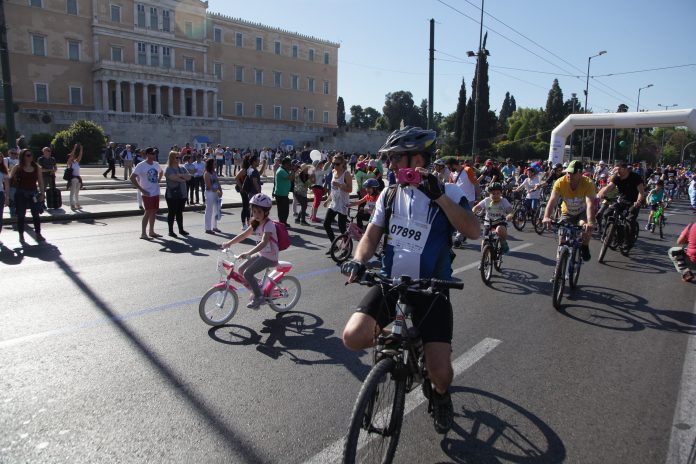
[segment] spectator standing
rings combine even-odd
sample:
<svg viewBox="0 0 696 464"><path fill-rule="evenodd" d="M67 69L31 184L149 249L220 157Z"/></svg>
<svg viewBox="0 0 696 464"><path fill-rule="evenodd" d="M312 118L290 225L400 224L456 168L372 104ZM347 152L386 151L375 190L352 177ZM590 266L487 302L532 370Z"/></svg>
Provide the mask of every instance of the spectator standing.
<svg viewBox="0 0 696 464"><path fill-rule="evenodd" d="M108 167L108 169L102 174L106 178L108 173L111 172L111 178L116 178L115 163L116 157L115 146L115 142L110 142L105 151L105 157Z"/></svg>
<svg viewBox="0 0 696 464"><path fill-rule="evenodd" d="M291 166L292 160L289 156L282 159L280 166L275 173L275 181L273 193L276 199L276 203L279 221L287 227L290 227L287 222L289 214L289 194L293 177Z"/></svg>
<svg viewBox="0 0 696 464"><path fill-rule="evenodd" d="M160 187L159 183L163 175L161 167L155 160L155 153L154 148L150 147L145 149L146 159L138 164L131 175L130 180L134 187L140 191L143 197L144 213L142 223L141 239L157 238L162 236L154 232L154 225L156 214L159 208ZM149 225L149 234L146 234L146 230Z"/></svg>
<svg viewBox="0 0 696 464"><path fill-rule="evenodd" d="M231 147L225 147L224 153L223 154L225 166L225 176L227 177L231 177L234 175L232 165L233 167L233 153L230 148Z"/></svg>
<svg viewBox="0 0 696 464"><path fill-rule="evenodd" d="M9 173L11 173L14 167L18 165L18 152L16 148L10 148L8 151L8 157L4 158L3 162L6 166ZM16 218L16 210L14 201L15 197L16 187L13 186L11 181L9 192L9 206L10 218Z"/></svg>
<svg viewBox="0 0 696 464"><path fill-rule="evenodd" d="M130 144L127 144L124 150L120 153L119 159L122 160L124 169L124 180L128 180L131 176L134 163L135 153L134 153Z"/></svg>
<svg viewBox="0 0 696 464"><path fill-rule="evenodd" d="M248 155L244 158L243 167L246 164L247 156L249 157L249 164L246 168L246 178L241 192L243 203L243 213L245 204L247 209L246 215L242 218L243 224L249 225L251 214L249 203L250 199L254 197L255 194L261 193L261 188L262 184L258 168L259 166L259 157Z"/></svg>
<svg viewBox="0 0 696 464"><path fill-rule="evenodd" d="M9 206L9 180L10 178L8 169L3 160L0 163L0 232L2 231L3 223L4 211L4 207ZM2 158L2 154L0 152L0 158Z"/></svg>
<svg viewBox="0 0 696 464"><path fill-rule="evenodd" d="M234 149L233 155L234 171L233 175L236 175L238 171L242 169L242 155L239 149Z"/></svg>
<svg viewBox="0 0 696 464"><path fill-rule="evenodd" d="M70 194L70 203L72 211L82 209L79 203L79 195L82 182L80 168L80 163L83 156L84 148L79 142L74 145L72 152L68 156L66 164L68 168L72 168L72 176L68 182L68 186ZM79 149L79 154L75 154Z"/></svg>
<svg viewBox="0 0 696 464"><path fill-rule="evenodd" d="M196 156L196 161L194 164L196 172L193 176L195 194L196 198L196 204L199 204L199 190L202 197L204 205L206 200L205 195L204 175L205 171L206 164L203 160L202 154L198 153Z"/></svg>
<svg viewBox="0 0 696 464"><path fill-rule="evenodd" d="M44 187L39 165L34 161L33 156L30 150L25 149L20 152L20 162L13 169L11 173L11 182L15 189L15 204L17 219L17 227L20 243L25 244L24 234L26 210L29 208L31 212L34 225L34 229L37 242L42 242L46 240L41 234L40 214L44 199Z"/></svg>
<svg viewBox="0 0 696 464"><path fill-rule="evenodd" d="M300 206L300 210L295 222L304 225L309 225L306 220L307 215L308 195L308 190L312 183L312 175L310 175L309 170L312 164L305 163L300 166L295 177L293 195L294 193L294 201L298 202Z"/></svg>
<svg viewBox="0 0 696 464"><path fill-rule="evenodd" d="M338 226L342 234L346 232L348 210L349 206L349 196L352 190L352 179L350 174L347 170L347 164L344 158L340 153L333 157L333 166L330 195L326 202L329 205L323 225L330 242L333 242L335 236L332 227L333 220L338 216ZM330 249L326 252L330 255Z"/></svg>
<svg viewBox="0 0 696 464"><path fill-rule="evenodd" d="M312 191L314 196L310 220L312 222L321 222L321 220L317 218L317 213L322 199L325 192L324 185L324 180L327 173L325 160L318 160L313 162L314 167Z"/></svg>
<svg viewBox="0 0 696 464"><path fill-rule="evenodd" d="M223 175L224 159L224 150L221 145L222 144L217 144L216 148L214 152L214 156L216 161L217 171L217 175L220 177L224 176Z"/></svg>
<svg viewBox="0 0 696 464"><path fill-rule="evenodd" d="M168 165L165 171L166 185L165 198L168 208L168 214L167 219L169 232L169 236L174 238L178 237L173 229L175 219L178 226L179 233L184 236L190 235L183 229L183 211L187 196L187 182L192 178L186 169L180 165L181 157L180 153L174 151L170 151L168 159Z"/></svg>
<svg viewBox="0 0 696 464"><path fill-rule="evenodd" d="M196 169L194 164L192 161L192 156L186 154L183 158L184 164L183 166L186 170L189 175L190 175L189 180L186 181L187 193L186 201L189 205L193 204L194 196L194 174L196 173Z"/></svg>
<svg viewBox="0 0 696 464"><path fill-rule="evenodd" d="M349 163L351 174L355 174L356 167L357 161L357 155L356 153L352 153L349 159Z"/></svg>
<svg viewBox="0 0 696 464"><path fill-rule="evenodd" d="M212 157L205 161L205 170L203 178L204 182L206 202L205 213L205 233L210 234L222 232L217 227L217 218L219 214L219 209L218 198L222 197L222 192L218 177L215 171L215 161Z"/></svg>
<svg viewBox="0 0 696 464"><path fill-rule="evenodd" d="M37 163L41 168L42 175L44 183L44 187L47 189L51 188L55 188L55 176L57 169L57 164L55 159L52 155L51 148L49 147L44 147L42 150L42 155L37 161Z"/></svg>

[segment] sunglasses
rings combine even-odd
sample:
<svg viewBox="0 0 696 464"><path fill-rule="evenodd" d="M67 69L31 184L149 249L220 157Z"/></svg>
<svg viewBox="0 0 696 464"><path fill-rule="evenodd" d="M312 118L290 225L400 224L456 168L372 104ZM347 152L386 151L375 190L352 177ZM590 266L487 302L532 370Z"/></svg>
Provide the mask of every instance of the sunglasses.
<svg viewBox="0 0 696 464"><path fill-rule="evenodd" d="M27 157L32 157L34 156L30 153L28 153L23 156Z"/></svg>

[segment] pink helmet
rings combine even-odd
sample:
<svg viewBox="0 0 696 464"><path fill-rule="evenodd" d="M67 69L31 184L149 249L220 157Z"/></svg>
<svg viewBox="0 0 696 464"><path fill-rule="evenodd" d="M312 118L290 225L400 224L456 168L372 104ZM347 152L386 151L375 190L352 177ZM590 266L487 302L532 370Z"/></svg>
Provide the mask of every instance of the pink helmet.
<svg viewBox="0 0 696 464"><path fill-rule="evenodd" d="M272 201L270 197L262 193L258 193L253 196L250 201L250 205L254 205L262 208L269 209L272 207Z"/></svg>

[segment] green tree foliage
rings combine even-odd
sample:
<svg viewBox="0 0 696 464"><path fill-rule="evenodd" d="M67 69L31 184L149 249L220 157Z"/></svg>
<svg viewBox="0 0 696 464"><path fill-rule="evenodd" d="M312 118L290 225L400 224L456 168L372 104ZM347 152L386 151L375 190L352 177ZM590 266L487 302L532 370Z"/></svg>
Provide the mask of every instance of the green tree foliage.
<svg viewBox="0 0 696 464"><path fill-rule="evenodd" d="M504 101L499 112L498 119L498 133L506 132L508 128L507 124L508 118L515 112L512 109L512 102L514 102L514 97L511 97L510 93L506 92Z"/></svg>
<svg viewBox="0 0 696 464"><path fill-rule="evenodd" d="M374 128L378 119L381 115L375 108L371 107L366 107L363 111L363 116L364 128Z"/></svg>
<svg viewBox="0 0 696 464"><path fill-rule="evenodd" d="M394 130L399 128L402 120L406 126L416 126L421 125L420 113L413 100L413 96L411 91L400 91L389 93L385 96L385 103L383 109L384 120L388 130Z"/></svg>
<svg viewBox="0 0 696 464"><path fill-rule="evenodd" d="M519 108L508 120L509 127L507 137L508 141L520 141L523 139L529 139L533 141L542 141L539 134L543 132L546 122L546 115L542 109L528 108Z"/></svg>
<svg viewBox="0 0 696 464"><path fill-rule="evenodd" d="M466 111L462 133L461 144L463 152L470 152L472 148L473 136L474 116L476 105L476 91L479 91L478 101L477 128L477 144L480 150L485 150L489 145L489 140L494 135L495 125L491 126L492 121L489 114L490 108L490 101L489 97L490 91L489 85L487 56L484 51L479 51L478 55L477 64L479 68L472 82L472 95L467 102ZM476 84L480 78L480 85Z"/></svg>
<svg viewBox="0 0 696 464"><path fill-rule="evenodd" d="M368 129L374 127L380 114L377 110L371 107L368 107L364 109L359 105L355 105L350 108L351 117L350 126L352 127Z"/></svg>
<svg viewBox="0 0 696 464"><path fill-rule="evenodd" d="M618 106L617 111L619 113L623 113L628 112L629 109L627 105L623 103Z"/></svg>
<svg viewBox="0 0 696 464"><path fill-rule="evenodd" d="M450 131L454 133L455 144L458 146L462 144L462 136L467 105L466 88L465 79L462 78L457 106L455 111L453 125Z"/></svg>
<svg viewBox="0 0 696 464"><path fill-rule="evenodd" d="M425 129L428 125L428 103L427 99L423 99L418 110L420 118L420 123L417 125Z"/></svg>
<svg viewBox="0 0 696 464"><path fill-rule="evenodd" d="M549 91L547 98L545 111L546 119L546 130L552 130L565 119L567 115L563 98L563 93L560 87L557 79L554 79L551 89ZM543 137L548 141L550 138L550 133Z"/></svg>
<svg viewBox="0 0 696 464"><path fill-rule="evenodd" d="M76 142L80 142L84 148L83 164L87 164L91 162L96 162L101 160L101 153L106 144L106 138L102 127L91 121L85 120L78 120L66 129L57 133L51 143L54 151L54 155L59 162L63 162L67 159L67 155L72 149Z"/></svg>
<svg viewBox="0 0 696 464"><path fill-rule="evenodd" d="M571 98L564 102L564 111L566 115L577 113L579 113L581 108L580 104L577 98L576 94L572 94Z"/></svg>
<svg viewBox="0 0 696 464"><path fill-rule="evenodd" d="M346 117L345 106L343 98L339 96L337 103L337 126L342 127L346 125Z"/></svg>
<svg viewBox="0 0 696 464"><path fill-rule="evenodd" d="M354 105L350 107L350 112L351 118L349 123L351 127L362 127L363 119L364 115L362 106L358 105Z"/></svg>

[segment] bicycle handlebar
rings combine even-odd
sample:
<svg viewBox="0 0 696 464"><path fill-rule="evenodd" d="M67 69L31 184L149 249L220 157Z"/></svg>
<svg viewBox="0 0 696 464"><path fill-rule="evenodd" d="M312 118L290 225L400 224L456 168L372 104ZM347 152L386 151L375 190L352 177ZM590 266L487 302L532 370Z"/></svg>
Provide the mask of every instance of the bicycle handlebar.
<svg viewBox="0 0 696 464"><path fill-rule="evenodd" d="M370 271L366 271L361 280L356 282L361 285L372 286L379 284L386 284L391 286L395 289L402 290L421 290L437 293L447 289L456 289L461 290L465 287L463 282L451 281L431 278L413 279L408 276L404 276L393 278L386 277L376 272Z"/></svg>

